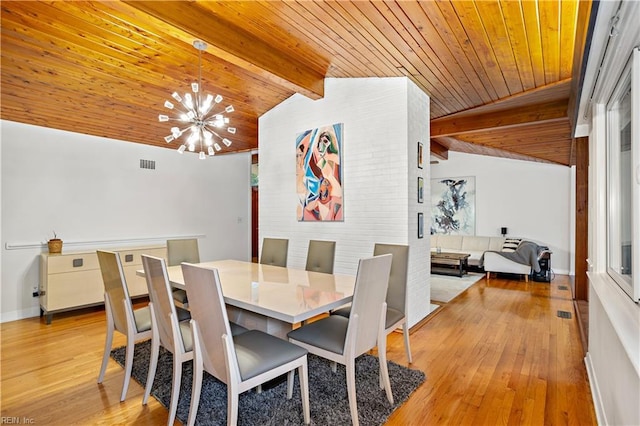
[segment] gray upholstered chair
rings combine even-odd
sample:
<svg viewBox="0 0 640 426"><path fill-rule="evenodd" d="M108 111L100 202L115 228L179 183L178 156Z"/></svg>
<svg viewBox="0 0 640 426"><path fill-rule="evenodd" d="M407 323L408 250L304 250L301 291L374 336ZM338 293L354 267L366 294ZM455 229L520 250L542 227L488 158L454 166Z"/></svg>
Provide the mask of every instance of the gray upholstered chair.
<svg viewBox="0 0 640 426"><path fill-rule="evenodd" d="M237 425L239 394L288 372L287 399L292 397L295 369L299 374L304 420L306 424L310 423L310 417L307 360L307 350L284 340L257 330L252 330L233 337L228 319L217 270L186 264L182 264L184 279L191 305L192 318L191 322L192 338L194 344L193 383L188 425L194 425L197 414L204 370L227 385L228 402L227 411L227 425Z"/></svg>
<svg viewBox="0 0 640 426"><path fill-rule="evenodd" d="M336 244L335 241L331 241L309 240L305 271L311 271L332 274L334 269L335 249Z"/></svg>
<svg viewBox="0 0 640 426"><path fill-rule="evenodd" d="M260 262L262 264L285 267L287 266L288 246L288 239L264 238L261 251Z"/></svg>
<svg viewBox="0 0 640 426"><path fill-rule="evenodd" d="M390 385L386 355L385 315L387 310L385 301L392 259L392 255L386 254L360 260L358 268L350 316L332 315L302 326L288 333L290 341L305 348L310 352L331 361L335 371L335 363L345 364L349 404L353 426L359 424L356 397L355 372L355 358L377 346L380 366L380 387L385 389L388 401L393 405L393 397Z"/></svg>
<svg viewBox="0 0 640 426"><path fill-rule="evenodd" d="M97 250L97 254L105 290L104 296L105 300L105 309L107 317L107 332L103 357L98 383L102 383L110 355L114 331L118 331L126 336L125 375L120 400L124 402L129 385L133 362L135 342L152 337L150 308L146 306L138 309L133 309L120 259L117 253Z"/></svg>
<svg viewBox="0 0 640 426"><path fill-rule="evenodd" d="M393 255L388 288L386 297L387 307L385 328L388 335L402 325L404 341L406 355L409 363L412 363L412 358L410 346L408 325L406 317L406 293L408 270L409 247L405 245L381 244L375 244L374 249L374 255L377 255L389 253ZM335 310L330 314L335 315L340 315L348 317L350 313L350 306Z"/></svg>
<svg viewBox="0 0 640 426"><path fill-rule="evenodd" d="M147 403L155 377L160 346L162 346L173 354L173 374L171 396L169 411L168 425L173 425L175 418L180 389L182 373L182 363L193 359L193 349L191 331L187 320L180 321L173 299L164 259L146 255L141 255L142 261L149 294L150 301L152 328L152 338L149 370L143 400L143 406Z"/></svg>
<svg viewBox="0 0 640 426"><path fill-rule="evenodd" d="M195 237L191 239L179 239L167 240L167 266L174 266L179 265L183 262L194 263L199 263L200 261L198 241ZM188 308L188 302L185 290L179 289L173 289L173 297L175 302L182 308Z"/></svg>

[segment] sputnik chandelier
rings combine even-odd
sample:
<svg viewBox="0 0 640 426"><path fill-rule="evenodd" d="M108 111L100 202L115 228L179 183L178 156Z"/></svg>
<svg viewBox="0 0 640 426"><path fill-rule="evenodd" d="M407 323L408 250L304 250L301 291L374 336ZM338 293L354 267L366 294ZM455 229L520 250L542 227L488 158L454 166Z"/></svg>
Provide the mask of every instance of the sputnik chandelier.
<svg viewBox="0 0 640 426"><path fill-rule="evenodd" d="M176 113L178 117L170 117L164 114L158 115L159 122L175 121L183 124L183 128L177 126L171 127L171 134L163 138L169 143L185 135L183 142L177 151L182 154L186 150L193 152L199 148L199 159L205 159L205 148L209 156L213 156L216 152L222 149L218 142L222 142L225 146L229 147L233 141L221 136L218 132L226 128L227 133L236 134L236 128L228 127L229 119L225 114L233 113L234 109L233 105L228 105L222 110L215 109L224 98L220 95L214 96L210 94L203 96L201 89L202 72L201 61L202 51L206 50L207 44L197 39L192 45L199 51L198 62L198 81L191 84L192 93L185 93L184 98L175 91L172 96L178 104L174 105L170 100L165 101L164 106Z"/></svg>

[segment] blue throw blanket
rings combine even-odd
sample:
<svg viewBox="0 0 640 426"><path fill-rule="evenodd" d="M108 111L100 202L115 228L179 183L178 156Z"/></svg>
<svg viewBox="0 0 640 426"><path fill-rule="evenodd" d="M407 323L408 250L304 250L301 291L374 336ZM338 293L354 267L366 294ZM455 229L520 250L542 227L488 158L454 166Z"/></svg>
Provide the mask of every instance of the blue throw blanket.
<svg viewBox="0 0 640 426"><path fill-rule="evenodd" d="M517 263L531 266L536 273L539 273L541 269L538 260L538 255L542 248L535 243L528 241L522 241L514 252L491 251ZM480 265L483 265L484 253L480 261Z"/></svg>

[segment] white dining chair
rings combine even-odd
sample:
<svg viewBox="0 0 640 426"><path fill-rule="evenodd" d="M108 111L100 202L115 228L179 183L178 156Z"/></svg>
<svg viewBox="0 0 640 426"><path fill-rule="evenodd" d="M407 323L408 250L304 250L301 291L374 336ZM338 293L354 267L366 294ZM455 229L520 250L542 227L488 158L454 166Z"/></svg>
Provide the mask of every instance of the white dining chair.
<svg viewBox="0 0 640 426"><path fill-rule="evenodd" d="M412 364L412 359L409 336L409 330L406 315L406 293L408 272L409 246L405 245L384 244L376 243L374 247L374 256L388 253L393 255L389 280L389 284L386 297L387 307L385 328L387 335L402 326L405 350L408 362ZM350 306L337 309L331 312L332 315L341 315L347 317L350 315Z"/></svg>
<svg viewBox="0 0 640 426"><path fill-rule="evenodd" d="M173 299L164 259L151 256L143 255L141 256L149 293L151 311L152 333L151 352L149 370L142 403L146 406L155 377L159 353L159 347L162 346L173 354L173 369L172 386L169 412L168 425L173 425L175 418L179 397L182 374L182 363L193 359L193 347L190 326L187 320L179 321L177 312Z"/></svg>
<svg viewBox="0 0 640 426"><path fill-rule="evenodd" d="M287 266L288 249L288 239L270 238L264 238L260 258L260 264L265 264L269 265L285 267Z"/></svg>
<svg viewBox="0 0 640 426"><path fill-rule="evenodd" d="M287 373L287 399L292 398L295 369L298 370L301 392L304 422L310 424L310 416L307 362L307 350L279 338L257 330L251 330L239 335L232 336L217 270L182 263L182 269L188 296L191 301L190 309L192 313L191 328L194 351L192 397L187 425L193 425L197 417L204 370L227 385L227 425L236 425L238 420L239 395L268 381Z"/></svg>
<svg viewBox="0 0 640 426"><path fill-rule="evenodd" d="M177 239L167 240L167 266L174 266L179 265L183 262L194 263L199 263L200 259L198 242L197 238L193 238L189 239ZM188 301L185 290L181 289L173 289L172 294L175 302L182 308L188 309Z"/></svg>
<svg viewBox="0 0 640 426"><path fill-rule="evenodd" d="M336 242L334 241L310 240L309 242L307 254L305 270L310 271L332 274L334 269L335 252Z"/></svg>
<svg viewBox="0 0 640 426"><path fill-rule="evenodd" d="M390 385L386 355L385 317L387 308L385 300L392 258L391 253L359 260L358 268L350 316L331 315L305 325L288 333L289 341L301 346L314 354L327 359L334 363L345 364L349 405L353 425L359 425L356 394L355 367L356 358L377 346L380 368L381 388L385 389L388 401L393 405L393 397Z"/></svg>
<svg viewBox="0 0 640 426"><path fill-rule="evenodd" d="M125 363L125 373L120 402L125 400L130 380L133 363L135 342L151 338L152 333L151 328L151 316L149 306L133 309L120 259L117 253L105 251L97 251L98 259L105 291L104 296L107 319L107 331L102 363L99 376L98 383L103 382L112 346L114 331L120 332L126 336Z"/></svg>

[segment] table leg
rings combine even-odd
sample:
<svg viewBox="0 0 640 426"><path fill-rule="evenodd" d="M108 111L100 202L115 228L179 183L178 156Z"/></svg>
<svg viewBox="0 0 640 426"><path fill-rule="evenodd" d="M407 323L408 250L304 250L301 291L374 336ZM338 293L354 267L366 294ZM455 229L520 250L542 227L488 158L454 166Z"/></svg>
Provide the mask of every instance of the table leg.
<svg viewBox="0 0 640 426"><path fill-rule="evenodd" d="M287 340L287 333L293 329L293 325L287 322L276 319L228 305L227 306L227 313L229 321L233 322L249 329L259 330L267 333Z"/></svg>

